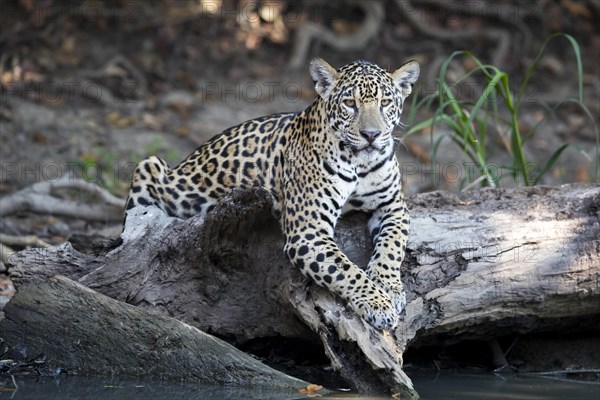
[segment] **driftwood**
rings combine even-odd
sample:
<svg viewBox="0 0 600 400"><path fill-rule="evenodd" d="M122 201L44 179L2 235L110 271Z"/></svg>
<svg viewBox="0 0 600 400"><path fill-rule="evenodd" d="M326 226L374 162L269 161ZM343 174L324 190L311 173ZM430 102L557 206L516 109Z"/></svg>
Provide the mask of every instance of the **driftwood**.
<svg viewBox="0 0 600 400"><path fill-rule="evenodd" d="M33 356L42 353L54 364L61 366L69 365L68 371L106 375L151 376L165 379L186 380L242 386L262 386L296 391L307 386L306 382L290 377L263 364L232 346L195 328L175 319L157 315L102 295L65 277L58 276L41 283L33 283L21 286L17 294L5 308L5 317L0 324L1 337L9 343L25 344L28 353Z"/></svg>
<svg viewBox="0 0 600 400"><path fill-rule="evenodd" d="M384 391L400 392L406 398L417 397L410 381L402 371L402 354L407 347L440 340L450 342L464 338L492 339L496 336L513 332L533 332L539 329L564 330L575 320L581 327L592 316L600 316L600 186L567 185L559 187L538 187L512 190L484 189L458 195L436 192L414 196L409 201L412 216L411 233L403 278L408 302L403 320L394 332L381 332L373 329L345 307L339 299L307 280L289 264L283 253L283 239L276 222L271 216L267 196L261 190L235 191L227 197L203 220L197 217L186 220L171 219L155 208L136 209L123 234L124 243L109 252L99 250L86 255L68 243L49 249L30 249L11 257L10 274L20 290L23 284L47 279L59 273L108 296L156 313L173 317L203 330L241 343L254 338L282 337L320 340L333 365L357 389L363 392ZM371 250L364 216L359 214L343 218L337 226L337 240L343 250L359 265L365 266Z"/></svg>

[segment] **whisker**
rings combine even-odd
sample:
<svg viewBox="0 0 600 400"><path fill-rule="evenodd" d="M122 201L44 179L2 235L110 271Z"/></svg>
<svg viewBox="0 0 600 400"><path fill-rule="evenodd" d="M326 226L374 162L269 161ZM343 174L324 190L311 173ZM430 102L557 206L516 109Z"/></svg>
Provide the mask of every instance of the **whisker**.
<svg viewBox="0 0 600 400"><path fill-rule="evenodd" d="M408 149L405 142L404 138L399 136L394 136L393 139L394 142L400 144L405 150L409 150Z"/></svg>

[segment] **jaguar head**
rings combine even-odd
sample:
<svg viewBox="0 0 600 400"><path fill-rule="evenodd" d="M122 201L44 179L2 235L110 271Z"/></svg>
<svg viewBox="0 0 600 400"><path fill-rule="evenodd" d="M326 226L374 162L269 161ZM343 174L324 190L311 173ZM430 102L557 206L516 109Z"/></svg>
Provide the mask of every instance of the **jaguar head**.
<svg viewBox="0 0 600 400"><path fill-rule="evenodd" d="M366 156L388 153L393 146L393 130L400 122L404 101L409 95L419 75L419 63L410 61L391 73L372 63L364 61L357 61L344 66L337 70L321 59L314 59L310 65L310 72L315 84L315 90L323 101L329 128L357 155Z"/></svg>

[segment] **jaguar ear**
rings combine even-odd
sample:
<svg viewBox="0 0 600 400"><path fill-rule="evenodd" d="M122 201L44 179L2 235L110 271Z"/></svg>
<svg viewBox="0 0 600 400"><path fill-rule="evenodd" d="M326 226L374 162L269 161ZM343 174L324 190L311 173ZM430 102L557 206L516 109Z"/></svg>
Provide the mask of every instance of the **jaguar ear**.
<svg viewBox="0 0 600 400"><path fill-rule="evenodd" d="M330 65L321 58L317 58L311 61L309 69L312 78L315 83L315 91L325 100L329 95L333 85L339 76L337 71Z"/></svg>
<svg viewBox="0 0 600 400"><path fill-rule="evenodd" d="M410 94L412 90L412 86L417 80L419 76L420 70L419 64L415 61L409 61L396 70L391 74L392 78L395 82L402 90L404 97L406 97Z"/></svg>

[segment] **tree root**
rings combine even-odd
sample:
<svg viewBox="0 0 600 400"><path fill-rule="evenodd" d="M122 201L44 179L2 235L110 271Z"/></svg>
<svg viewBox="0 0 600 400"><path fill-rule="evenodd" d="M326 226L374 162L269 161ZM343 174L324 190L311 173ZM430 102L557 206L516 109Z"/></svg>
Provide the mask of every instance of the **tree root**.
<svg viewBox="0 0 600 400"><path fill-rule="evenodd" d="M110 59L103 67L97 70L89 70L81 72L81 76L84 78L99 79L112 76L117 76L126 79L128 73L131 77L137 84L137 91L136 95L141 99L147 94L147 89L148 85L143 73L136 68L130 60L121 54L117 54Z"/></svg>
<svg viewBox="0 0 600 400"><path fill-rule="evenodd" d="M421 0L418 5L429 5L444 9L451 12L458 12L469 17L478 16L488 19L494 19L515 27L523 34L522 40L512 42L519 45L519 54L527 54L531 48L533 37L531 31L523 21L523 17L530 16L534 16L543 21L543 16L541 11L545 5L544 2L540 2L534 7L526 7L514 6L510 4L502 4L502 7L480 2L465 3L461 2L443 2L432 0Z"/></svg>
<svg viewBox="0 0 600 400"><path fill-rule="evenodd" d="M396 0L397 5L408 21L415 28L423 34L445 41L449 40L468 39L480 37L484 37L489 40L498 43L494 51L491 60L494 65L502 65L510 46L510 34L505 30L494 28L488 28L484 30L478 29L470 29L459 31L453 31L425 23L419 13L408 0Z"/></svg>
<svg viewBox="0 0 600 400"><path fill-rule="evenodd" d="M319 24L311 22L306 22L300 27L296 33L289 65L290 69L297 69L303 66L307 59L311 43L315 40L317 40L339 51L358 50L364 49L373 37L379 32L384 18L384 11L383 6L380 2L372 1L349 0L348 3L362 9L365 15L363 22L358 30L350 34L344 35L340 35Z"/></svg>

